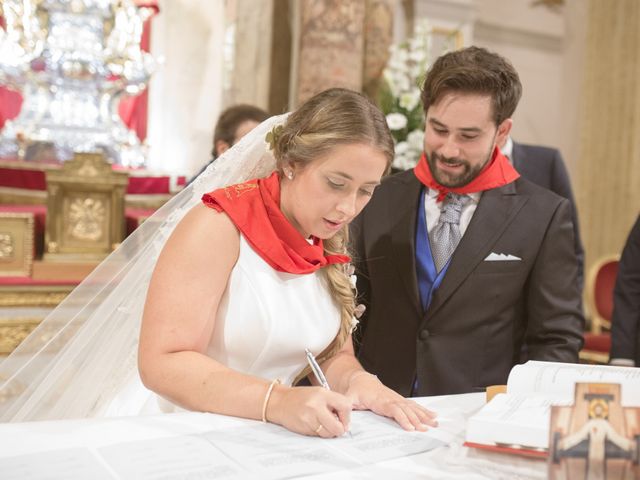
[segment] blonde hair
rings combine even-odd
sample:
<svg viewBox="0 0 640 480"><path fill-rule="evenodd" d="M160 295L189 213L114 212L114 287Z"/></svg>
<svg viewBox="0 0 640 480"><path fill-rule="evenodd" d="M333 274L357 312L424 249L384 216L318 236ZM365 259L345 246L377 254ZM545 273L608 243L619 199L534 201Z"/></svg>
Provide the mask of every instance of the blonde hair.
<svg viewBox="0 0 640 480"><path fill-rule="evenodd" d="M340 88L333 88L315 95L289 116L285 124L280 128L274 130L271 135L274 155L276 159L278 172L282 178L283 168L288 165L295 165L302 168L316 159L328 153L337 146L358 143L374 146L384 154L387 160L385 175L389 171L394 152L393 141L384 116L377 106L364 96L356 92ZM350 281L346 266L342 264L334 264L323 268L330 294L341 311L341 319L338 333L332 342L317 358L321 362L333 356L343 347L351 332L355 306L355 293ZM346 226L332 237L323 241L325 255L348 254L348 227ZM310 373L306 367L297 377L295 383Z"/></svg>

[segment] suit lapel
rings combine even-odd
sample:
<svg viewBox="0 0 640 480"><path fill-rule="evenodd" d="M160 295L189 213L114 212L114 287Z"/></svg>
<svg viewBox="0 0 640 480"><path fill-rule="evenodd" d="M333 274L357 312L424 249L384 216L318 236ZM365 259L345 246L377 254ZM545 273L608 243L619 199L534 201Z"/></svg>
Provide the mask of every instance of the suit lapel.
<svg viewBox="0 0 640 480"><path fill-rule="evenodd" d="M497 241L527 200L527 196L517 195L515 182L502 187L484 192L478 206L466 231L454 253L444 278L439 288L435 292L426 317L430 319L449 298L480 262L491 252L491 248Z"/></svg>
<svg viewBox="0 0 640 480"><path fill-rule="evenodd" d="M423 313L419 298L416 269L415 252L416 216L421 188L421 184L411 172L403 175L402 181L406 187L393 189L393 196L389 203L387 212L389 225L391 225L392 251L392 262L396 267L400 277L415 309L420 317ZM402 212L399 218L398 213Z"/></svg>

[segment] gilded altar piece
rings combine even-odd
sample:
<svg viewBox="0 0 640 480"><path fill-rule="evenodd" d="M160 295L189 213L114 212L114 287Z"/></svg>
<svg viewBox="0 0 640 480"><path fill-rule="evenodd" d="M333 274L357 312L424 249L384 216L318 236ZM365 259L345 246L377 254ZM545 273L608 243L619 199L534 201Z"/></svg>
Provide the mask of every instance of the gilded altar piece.
<svg viewBox="0 0 640 480"><path fill-rule="evenodd" d="M47 172L47 188L48 194L44 260L92 260L106 257L125 237L124 209L125 192L129 175L125 172L114 170L101 154L89 153L79 153L71 160L64 163L61 169Z"/></svg>

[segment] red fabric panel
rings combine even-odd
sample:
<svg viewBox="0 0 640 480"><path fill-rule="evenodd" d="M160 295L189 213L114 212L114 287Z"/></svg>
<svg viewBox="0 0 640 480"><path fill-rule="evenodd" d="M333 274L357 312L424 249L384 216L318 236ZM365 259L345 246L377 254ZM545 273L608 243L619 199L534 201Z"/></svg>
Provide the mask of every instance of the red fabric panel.
<svg viewBox="0 0 640 480"><path fill-rule="evenodd" d="M4 187L17 188L31 190L46 190L46 179L45 172L41 170L20 168L0 167L0 187ZM167 194L171 193L170 186L170 176L130 176L128 182L127 193L132 194ZM177 185L184 185L187 177L181 176L177 180ZM124 169L114 167L114 169L120 170Z"/></svg>
<svg viewBox="0 0 640 480"><path fill-rule="evenodd" d="M170 179L168 176L150 177L137 177L133 176L129 178L127 193L132 194L168 194L170 191Z"/></svg>
<svg viewBox="0 0 640 480"><path fill-rule="evenodd" d="M12 168L6 168L0 167L0 186L4 187L19 188L31 190L46 190L46 183L45 172L41 170L36 170Z"/></svg>
<svg viewBox="0 0 640 480"><path fill-rule="evenodd" d="M130 129L134 130L142 143L145 139L147 134L148 104L148 90L145 89L142 93L134 97L127 97L122 99L119 105L119 114L126 126ZM153 16L145 21L141 38L140 46L143 51L150 52L150 45L151 23ZM137 6L142 7L149 7L154 9L157 14L159 10L157 2L152 1L150 2L136 2Z"/></svg>
<svg viewBox="0 0 640 480"><path fill-rule="evenodd" d="M22 104L23 99L20 93L10 90L6 87L0 86L0 128L3 127L7 120L10 120L14 118L19 114Z"/></svg>
<svg viewBox="0 0 640 480"><path fill-rule="evenodd" d="M611 346L611 337L609 333L597 334L587 333L584 334L584 343L583 350L587 350L605 353L609 353Z"/></svg>
<svg viewBox="0 0 640 480"><path fill-rule="evenodd" d="M155 211L155 209L147 209L143 208L127 207L125 210L126 232L127 236L133 232L139 225L140 218L145 218L151 216Z"/></svg>
<svg viewBox="0 0 640 480"><path fill-rule="evenodd" d="M616 280L618 268L618 261L612 261L602 266L599 271L595 283L595 288L594 297L596 308L600 316L610 321L612 317L613 307L613 291Z"/></svg>

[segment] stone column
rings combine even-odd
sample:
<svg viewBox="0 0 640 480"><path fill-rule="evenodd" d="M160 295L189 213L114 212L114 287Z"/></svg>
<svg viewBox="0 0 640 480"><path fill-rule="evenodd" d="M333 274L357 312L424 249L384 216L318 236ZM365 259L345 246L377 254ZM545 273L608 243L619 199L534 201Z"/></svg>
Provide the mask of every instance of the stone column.
<svg viewBox="0 0 640 480"><path fill-rule="evenodd" d="M397 0L366 0L363 75L363 91L372 99L376 100L381 77L389 57L389 48L393 39L394 12Z"/></svg>
<svg viewBox="0 0 640 480"><path fill-rule="evenodd" d="M366 0L305 0L294 3L294 14L298 23L296 30L294 52L295 57L292 75L292 109L318 92L331 87L343 87L360 91L362 87L363 70L365 10Z"/></svg>

